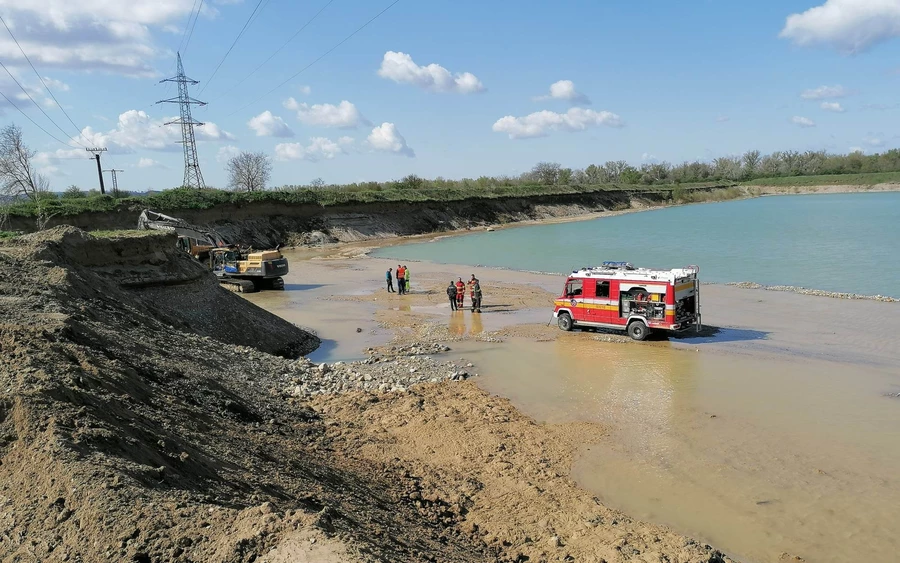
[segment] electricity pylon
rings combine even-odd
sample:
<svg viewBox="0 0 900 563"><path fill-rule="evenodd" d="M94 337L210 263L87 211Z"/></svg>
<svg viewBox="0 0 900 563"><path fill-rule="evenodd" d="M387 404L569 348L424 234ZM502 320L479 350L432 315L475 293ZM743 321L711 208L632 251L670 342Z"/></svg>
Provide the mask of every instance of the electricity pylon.
<svg viewBox="0 0 900 563"><path fill-rule="evenodd" d="M199 82L185 76L180 53L177 53L177 76L159 81L162 82L175 82L178 86L178 94L177 98L162 100L156 103L178 103L180 108L180 117L164 125L181 124L185 168L183 186L200 189L204 187L204 183L198 160L194 130L194 126L201 126L205 124L193 120L191 113L191 105L205 106L206 102L199 101L190 97L188 90L188 85L195 85Z"/></svg>

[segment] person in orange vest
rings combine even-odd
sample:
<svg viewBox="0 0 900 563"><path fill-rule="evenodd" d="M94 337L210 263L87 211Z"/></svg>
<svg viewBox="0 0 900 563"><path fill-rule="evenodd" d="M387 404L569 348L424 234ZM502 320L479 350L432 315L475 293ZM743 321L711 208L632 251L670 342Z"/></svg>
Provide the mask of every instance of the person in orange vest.
<svg viewBox="0 0 900 563"><path fill-rule="evenodd" d="M458 309L462 309L464 304L464 297L466 285L460 277L456 285L457 289L457 305Z"/></svg>
<svg viewBox="0 0 900 563"><path fill-rule="evenodd" d="M405 294L405 269L400 265L397 266L396 274L398 285L398 294L402 295Z"/></svg>
<svg viewBox="0 0 900 563"><path fill-rule="evenodd" d="M475 309L475 290L476 278L474 274L471 274L471 278L467 284L469 291L470 295L470 299L473 307L473 312Z"/></svg>

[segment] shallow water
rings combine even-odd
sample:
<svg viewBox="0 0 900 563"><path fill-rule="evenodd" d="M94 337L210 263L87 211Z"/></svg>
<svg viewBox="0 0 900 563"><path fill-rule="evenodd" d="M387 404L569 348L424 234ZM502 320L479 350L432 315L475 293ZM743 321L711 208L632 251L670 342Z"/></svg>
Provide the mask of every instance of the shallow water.
<svg viewBox="0 0 900 563"><path fill-rule="evenodd" d="M500 345L468 343L455 345L454 351L475 362L479 384L488 391L510 398L519 409L541 421L595 421L610 429L609 439L599 444L585 444L573 469L574 477L608 504L633 516L665 524L749 562L775 561L785 552L816 562L895 561L900 545L896 531L900 511L900 400L885 396L885 391L900 388L898 371L803 359L775 359L673 348L669 343L622 344L598 342L589 334L573 334L551 343L513 341Z"/></svg>
<svg viewBox="0 0 900 563"><path fill-rule="evenodd" d="M672 207L578 222L523 227L379 249L372 255L410 260L428 260L444 263L492 266L519 270L567 272L577 267L596 265L605 260L627 260L639 266L671 268L698 263L703 281L721 283L749 281L769 285L790 285L839 292L900 297L900 259L896 242L900 239L900 192L765 197L720 203Z"/></svg>

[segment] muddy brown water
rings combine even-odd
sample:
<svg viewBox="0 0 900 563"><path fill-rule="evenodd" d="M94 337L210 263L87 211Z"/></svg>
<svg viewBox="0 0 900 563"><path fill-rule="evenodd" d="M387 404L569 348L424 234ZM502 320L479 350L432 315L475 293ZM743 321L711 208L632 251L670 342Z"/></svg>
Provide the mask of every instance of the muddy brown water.
<svg viewBox="0 0 900 563"><path fill-rule="evenodd" d="M722 328L716 336L640 343L604 343L591 333L570 333L551 343L512 338L503 343L453 342L451 355L472 361L483 389L508 398L527 415L544 422L595 421L609 429L608 440L583 444L571 474L606 504L637 518L662 523L750 563L776 561L786 552L811 562L896 561L900 543L900 401L891 395L900 391L900 309L894 304L840 300L718 286L703 286L704 318ZM338 261L338 266L296 260L285 291L247 295L250 300L295 323L314 328L326 344L311 357L319 362L361 358L365 347L386 343L392 336L372 319L377 308L404 308L403 301L392 296L373 303L333 300L333 296L367 294L378 289L387 261ZM458 336L475 335L515 324L547 324L548 311L541 308L478 316L467 311L451 314L439 299L432 307L407 306L409 311L431 313ZM558 279L514 272L483 272L482 277L556 288ZM413 267L422 280L448 267L419 263Z"/></svg>
<svg viewBox="0 0 900 563"><path fill-rule="evenodd" d="M606 504L635 517L666 524L683 533L702 539L747 562L775 561L785 552L816 562L895 561L900 548L897 526L900 518L900 401L883 396L883 390L897 384L896 371L801 359L773 359L675 348L664 343L653 346L598 342L586 334L574 334L551 343L512 341L499 345L463 344L454 348L477 365L480 386L490 392L510 398L519 409L538 420L552 422L597 421L611 429L607 442L583 445L572 475Z"/></svg>

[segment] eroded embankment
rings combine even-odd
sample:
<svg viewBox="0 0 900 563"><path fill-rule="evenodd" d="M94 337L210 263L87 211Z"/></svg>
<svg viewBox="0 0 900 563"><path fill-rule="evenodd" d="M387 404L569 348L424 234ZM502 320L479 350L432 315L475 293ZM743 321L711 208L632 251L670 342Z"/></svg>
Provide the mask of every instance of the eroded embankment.
<svg viewBox="0 0 900 563"><path fill-rule="evenodd" d="M271 202L259 202L242 205L221 205L205 210L190 209L160 210L195 224L211 226L233 240L259 247L273 247L278 244L295 245L323 242L345 242L402 236L471 228L476 226L582 215L596 212L664 205L670 202L669 192L650 190L611 190L591 193L525 197L481 198L443 202L390 202L322 207L317 205L293 205ZM135 228L139 210L87 213L52 218L49 225L72 225L85 230L118 230ZM35 222L31 218L10 217L11 230L33 231ZM717 188L704 188L699 191L710 191Z"/></svg>

